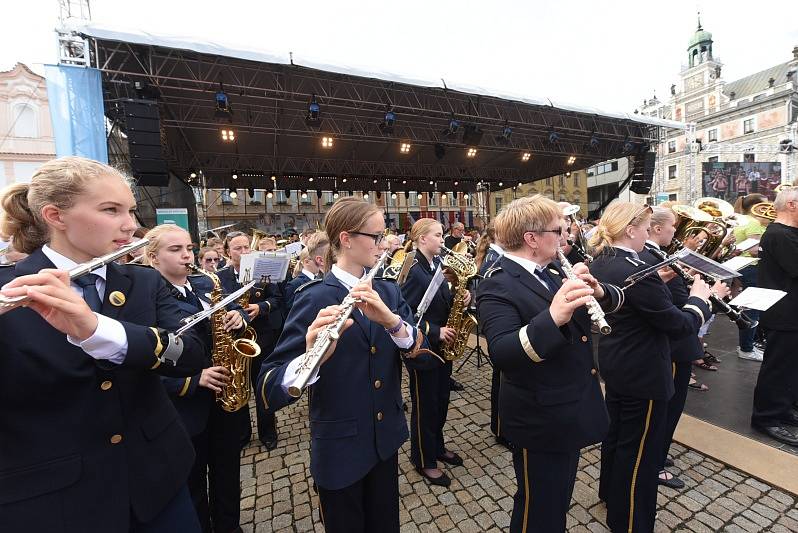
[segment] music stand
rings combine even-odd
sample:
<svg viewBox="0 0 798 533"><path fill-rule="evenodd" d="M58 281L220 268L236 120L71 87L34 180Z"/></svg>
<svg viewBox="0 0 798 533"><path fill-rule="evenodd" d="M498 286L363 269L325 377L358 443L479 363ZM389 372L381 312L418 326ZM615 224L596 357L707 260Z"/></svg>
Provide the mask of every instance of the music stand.
<svg viewBox="0 0 798 533"><path fill-rule="evenodd" d="M476 345L466 353L462 363L458 366L457 371L459 372L466 363L476 354L477 359L476 366L478 370L483 365L483 360L492 367L493 366L489 354L484 351L481 346L481 338L482 336L478 313L476 306L475 298L472 298L468 311L477 318L476 337ZM472 278L473 290L473 294L476 294L476 290L478 286L480 279L479 277Z"/></svg>

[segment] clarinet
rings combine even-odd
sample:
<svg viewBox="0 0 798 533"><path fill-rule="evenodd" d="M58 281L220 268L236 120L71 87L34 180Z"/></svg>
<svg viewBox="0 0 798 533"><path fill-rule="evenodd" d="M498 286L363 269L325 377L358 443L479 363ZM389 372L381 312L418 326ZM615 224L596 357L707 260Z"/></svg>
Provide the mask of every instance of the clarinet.
<svg viewBox="0 0 798 533"><path fill-rule="evenodd" d="M577 241L571 239L567 239L567 244L571 246L573 250L583 263L588 264L592 262L594 258L589 254L586 251L581 244Z"/></svg>
<svg viewBox="0 0 798 533"><path fill-rule="evenodd" d="M709 300L719 312L728 316L737 326L741 330L749 329L758 326L758 321L751 319L741 311L730 305L714 294L710 294ZM688 286L692 284L694 280L683 268L675 263L668 265L677 275L683 279ZM649 247L648 249L658 260L663 261L667 259L665 252L657 248Z"/></svg>
<svg viewBox="0 0 798 533"><path fill-rule="evenodd" d="M601 334L606 335L611 333L612 329L605 319L605 314L594 297L590 296L586 305L591 320L596 326ZM569 280L579 279L577 275L573 272L573 267L566 257L561 248L558 248L557 252L560 263L563 270Z"/></svg>
<svg viewBox="0 0 798 533"><path fill-rule="evenodd" d="M300 363L296 370L296 382L288 388L288 394L295 398L300 397L311 378L315 375L319 368L324 355L333 343L339 339L345 324L353 311L358 300L351 296L351 291L340 304L344 309L335 321L319 332L312 348L304 354ZM364 276L360 278L359 283L371 281L387 260L388 252L386 251L381 256L376 264Z"/></svg>

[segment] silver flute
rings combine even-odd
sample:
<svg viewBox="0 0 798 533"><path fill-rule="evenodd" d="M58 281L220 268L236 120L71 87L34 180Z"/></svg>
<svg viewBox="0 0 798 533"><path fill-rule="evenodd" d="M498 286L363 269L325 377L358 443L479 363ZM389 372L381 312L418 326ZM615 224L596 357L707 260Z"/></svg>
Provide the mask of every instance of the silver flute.
<svg viewBox="0 0 798 533"><path fill-rule="evenodd" d="M612 332L612 328L606 321L604 312L594 297L590 296L586 305L591 320L596 326L601 334L606 335ZM573 267L566 257L561 248L558 248L557 252L559 261L564 272L569 280L575 280L580 278L573 272Z"/></svg>
<svg viewBox="0 0 798 533"><path fill-rule="evenodd" d="M324 355L333 343L339 339L345 324L359 300L353 297L350 291L340 305L344 308L335 321L319 332L311 349L305 353L296 371L294 384L288 388L288 394L295 398L299 398L310 380L317 372L321 364ZM388 258L388 252L384 252L374 266L364 276L360 278L359 283L371 281L382 267Z"/></svg>
<svg viewBox="0 0 798 533"><path fill-rule="evenodd" d="M85 263L79 264L68 271L70 280L78 278L112 262L121 257L148 244L148 239L142 239L122 246L115 251L100 257L95 258ZM20 306L28 300L28 296L24 295L15 297L7 297L0 295L0 310L4 312Z"/></svg>

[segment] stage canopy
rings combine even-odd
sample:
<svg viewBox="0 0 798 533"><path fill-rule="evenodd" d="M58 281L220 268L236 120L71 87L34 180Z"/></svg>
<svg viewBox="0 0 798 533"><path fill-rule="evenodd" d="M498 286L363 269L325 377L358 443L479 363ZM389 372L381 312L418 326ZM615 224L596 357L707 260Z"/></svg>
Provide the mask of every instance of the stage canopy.
<svg viewBox="0 0 798 533"><path fill-rule="evenodd" d="M125 132L124 102L129 99L152 99L159 103L163 152L170 172L184 180L201 170L209 187L230 187L233 172L238 176L237 187L325 190L387 190L402 191L474 191L480 181L492 190L544 178L613 158L640 154L656 143L663 128L685 128L683 123L632 114L608 112L548 98L531 98L440 81L419 80L382 71L323 64L261 51L231 48L194 38L167 36L113 28L95 23L83 23L72 28L76 35L88 40L92 64L102 71L106 113L111 123ZM220 91L232 113L220 112ZM234 140L224 140L221 130L233 131ZM332 139L332 146L326 146L323 138Z"/></svg>

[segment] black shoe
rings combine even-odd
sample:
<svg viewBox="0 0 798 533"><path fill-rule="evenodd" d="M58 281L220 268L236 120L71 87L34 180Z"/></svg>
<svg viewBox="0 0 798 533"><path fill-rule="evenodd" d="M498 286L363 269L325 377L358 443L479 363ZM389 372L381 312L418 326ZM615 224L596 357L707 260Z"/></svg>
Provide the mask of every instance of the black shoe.
<svg viewBox="0 0 798 533"><path fill-rule="evenodd" d="M503 437L499 436L495 436L495 442L500 445L503 446L509 450L512 451L512 446L511 442L507 439Z"/></svg>
<svg viewBox="0 0 798 533"><path fill-rule="evenodd" d="M756 425L752 425L753 428L762 433L780 442L798 447L798 435L792 431L782 426L771 426L765 427Z"/></svg>
<svg viewBox="0 0 798 533"><path fill-rule="evenodd" d="M661 485L675 489L681 489L685 487L685 483L679 478L672 474L671 475L671 479L662 479L658 474L657 479L657 484ZM667 472L664 470L659 473L661 474Z"/></svg>
<svg viewBox="0 0 798 533"><path fill-rule="evenodd" d="M453 452L453 457L447 457L443 455L438 457L437 456L437 460L452 466L463 466L463 459L457 454Z"/></svg>
<svg viewBox="0 0 798 533"><path fill-rule="evenodd" d="M794 410L790 410L786 415L781 418L781 422L785 424L790 426L794 426L798 427L798 411Z"/></svg>
<svg viewBox="0 0 798 533"><path fill-rule="evenodd" d="M460 383L454 379L450 378L450 389L454 391L462 391L464 390L464 386Z"/></svg>
<svg viewBox="0 0 798 533"><path fill-rule="evenodd" d="M451 479L444 472L438 477L432 477L425 473L423 468L417 468L418 473L427 480L430 484L445 487L449 487L451 484Z"/></svg>
<svg viewBox="0 0 798 533"><path fill-rule="evenodd" d="M275 432L274 434L270 434L260 437L259 439L261 443L267 451L271 451L277 447L278 440L278 436Z"/></svg>
<svg viewBox="0 0 798 533"><path fill-rule="evenodd" d="M672 458L668 457L665 458L664 465L666 467L670 467L674 466L674 463Z"/></svg>

